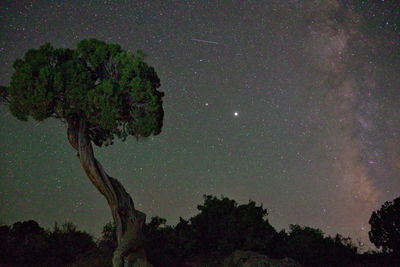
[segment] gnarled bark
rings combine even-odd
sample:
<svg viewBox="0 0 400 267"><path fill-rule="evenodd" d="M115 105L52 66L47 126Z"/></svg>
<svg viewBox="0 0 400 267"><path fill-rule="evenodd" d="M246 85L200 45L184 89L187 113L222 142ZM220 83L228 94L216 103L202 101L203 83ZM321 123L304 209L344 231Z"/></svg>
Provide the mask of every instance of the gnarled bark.
<svg viewBox="0 0 400 267"><path fill-rule="evenodd" d="M125 190L119 181L109 176L94 156L92 144L88 134L88 125L84 117L73 117L68 120L68 139L73 148L77 150L80 162L89 179L106 199L110 207L114 221L116 225L116 232L118 245L114 253L113 262L114 267L152 266L147 261L143 246L144 240L142 230L145 220L145 214L135 209L133 202L130 196Z"/></svg>

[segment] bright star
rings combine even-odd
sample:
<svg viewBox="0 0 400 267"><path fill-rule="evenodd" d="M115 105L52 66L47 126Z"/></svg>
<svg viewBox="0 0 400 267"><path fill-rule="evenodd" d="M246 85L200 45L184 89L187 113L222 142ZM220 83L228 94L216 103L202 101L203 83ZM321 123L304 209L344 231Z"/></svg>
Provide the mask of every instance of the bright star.
<svg viewBox="0 0 400 267"><path fill-rule="evenodd" d="M234 116L236 117L240 114L238 112L234 112Z"/></svg>

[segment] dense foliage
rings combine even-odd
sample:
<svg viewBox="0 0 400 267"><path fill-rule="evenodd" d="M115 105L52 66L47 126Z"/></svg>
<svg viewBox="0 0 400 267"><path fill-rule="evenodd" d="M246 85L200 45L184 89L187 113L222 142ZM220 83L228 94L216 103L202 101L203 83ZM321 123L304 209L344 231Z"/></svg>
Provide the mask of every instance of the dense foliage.
<svg viewBox="0 0 400 267"><path fill-rule="evenodd" d="M206 266L220 266L222 260L236 250L249 250L258 252L273 258L279 258L290 257L303 264L311 266L327 266L328 261L330 266L344 266L356 260L357 250L349 238L345 238L339 235L333 237L325 236L321 230L297 225L292 225L289 233L282 231L278 233L269 223L267 219L267 210L251 201L247 204L238 205L235 201L224 197L220 198L205 195L203 204L198 206L199 213L188 220L181 219L175 227L167 226L165 219L154 217L146 226L147 243L146 248L150 261L156 266L190 266L195 263ZM106 236L110 236L109 232Z"/></svg>
<svg viewBox="0 0 400 267"><path fill-rule="evenodd" d="M146 137L152 134L159 134L161 130L163 117L162 101L163 93L156 90L160 85L160 81L154 69L145 63L143 53L139 51L135 54L124 51L118 44L110 44L94 39L87 39L78 43L76 49L53 48L50 44L46 44L37 49L32 49L27 52L22 59L16 60L13 66L15 70L8 87L1 87L1 98L8 102L11 113L20 120L26 120L31 117L39 121L52 117L66 121L75 115L88 121L89 128L89 136L96 145L111 144L115 136L124 139L130 135L138 137Z"/></svg>
<svg viewBox="0 0 400 267"><path fill-rule="evenodd" d="M247 204L239 205L233 200L226 198L218 198L211 196L205 196L203 205L198 205L199 214L187 220L180 218L180 221L174 228L165 226L165 220L157 217L150 222L147 227L148 244L146 250L149 254L149 258L155 260L157 265L164 266L166 259L172 264L176 264L176 261L181 262L189 258L203 255L207 255L212 258L218 258L229 254L238 249L259 251L263 252L270 246L273 239L277 234L266 218L268 212L260 206L256 206L255 202L251 201Z"/></svg>
<svg viewBox="0 0 400 267"><path fill-rule="evenodd" d="M90 255L98 253L98 249L91 235L83 231L77 230L76 226L71 223L66 223L59 227L56 224L52 231L47 231L40 227L37 222L31 220L24 222L19 222L15 223L11 226L0 226L0 266L13 266L17 267L22 266L65 266Z"/></svg>
<svg viewBox="0 0 400 267"><path fill-rule="evenodd" d="M188 220L181 219L177 226L168 226L165 219L154 217L145 225L146 243L146 250L149 260L156 266L220 266L224 258L236 250L249 250L256 251L271 258L291 258L305 266L396 266L396 255L384 252L370 252L362 254L357 254L357 248L352 242L350 238L344 238L338 234L334 237L326 236L321 230L305 226L291 225L288 232L283 231L277 232L268 222L266 209L252 201L246 204L239 205L233 200L222 197L205 196L203 204L198 206L199 213ZM65 223L61 227L55 226L53 230L45 230L33 221L15 223L13 226L0 226L0 265L20 267L25 266L65 266L81 267L85 266L104 267L111 267L111 258L117 243L114 224L110 223L104 226L102 237L95 243L90 235L78 230L72 223ZM382 207L391 206L392 202Z"/></svg>
<svg viewBox="0 0 400 267"><path fill-rule="evenodd" d="M233 200L226 198L219 199L212 196L205 196L203 205L197 206L200 213L189 220L189 224L192 229L191 238L197 241L196 247L201 251L207 252L210 251L217 251L221 253L229 253L236 249L240 249L262 251L266 249L276 235L276 231L269 223L267 219L267 210L260 206L256 206L255 202L251 201L247 204L239 205ZM180 224L186 224L186 221L181 221Z"/></svg>
<svg viewBox="0 0 400 267"><path fill-rule="evenodd" d="M393 200L393 202L389 201L385 202L383 206L377 211L372 213L371 217L369 222L371 226L371 230L369 233L370 240L376 247L381 248L386 252L393 252L399 256L400 256L400 197Z"/></svg>
<svg viewBox="0 0 400 267"><path fill-rule="evenodd" d="M325 236L321 230L309 227L297 225L290 225L290 230L288 234L284 231L280 232L280 237L276 242L274 249L275 256L280 257L289 257L294 259L303 264L314 266L325 266L327 262L332 266L345 266L354 261L357 253L357 247L355 247L350 238L345 238L338 234L333 238L329 236Z"/></svg>

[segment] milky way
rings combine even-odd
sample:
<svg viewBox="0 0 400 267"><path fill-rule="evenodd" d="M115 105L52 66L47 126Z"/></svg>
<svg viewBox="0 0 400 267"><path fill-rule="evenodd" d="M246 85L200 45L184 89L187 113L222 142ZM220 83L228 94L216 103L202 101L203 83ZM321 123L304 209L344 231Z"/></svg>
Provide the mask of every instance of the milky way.
<svg viewBox="0 0 400 267"><path fill-rule="evenodd" d="M335 207L335 213L348 218L341 228L346 232L356 231L363 240L367 240L368 220L372 210L376 209L382 202L382 190L380 182L390 177L395 181L393 161L388 163L386 154L393 154L392 150L397 150L398 146L386 146L382 139L389 139L400 130L399 125L395 126L396 130L388 131L381 113L380 104L376 96L378 90L382 90L374 79L375 72L379 71L373 61L373 43L377 41L359 32L365 21L359 15L350 10L344 10L339 2L335 0L328 0L319 2L309 2L303 7L314 11L308 15L310 44L307 48L313 58L313 62L321 72L321 88L326 91L320 106L327 113L326 134L319 141L320 145L328 151L329 157L328 162L322 162L332 174L331 179L336 179L337 194L334 200L343 205ZM335 16L338 12L342 12L342 17L339 21ZM393 160L398 163L400 158Z"/></svg>

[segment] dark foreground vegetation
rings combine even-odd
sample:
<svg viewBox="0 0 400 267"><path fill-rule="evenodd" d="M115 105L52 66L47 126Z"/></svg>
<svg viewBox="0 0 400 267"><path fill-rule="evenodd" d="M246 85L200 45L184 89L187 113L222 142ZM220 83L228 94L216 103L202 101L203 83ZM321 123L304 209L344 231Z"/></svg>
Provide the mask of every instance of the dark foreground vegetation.
<svg viewBox="0 0 400 267"><path fill-rule="evenodd" d="M221 266L223 259L237 250L247 250L266 255L271 258L291 258L305 266L398 266L399 240L396 225L399 225L399 199L385 203L379 211L373 213L370 220L371 228L370 237L372 242L384 250L380 252L368 252L361 255L351 240L338 234L333 237L324 235L321 230L292 224L290 230L277 232L267 220L267 210L251 201L247 204L239 205L233 200L205 195L203 204L198 206L199 213L188 220L181 219L176 226L167 226L165 219L154 217L145 225L146 249L150 262L155 266ZM102 237L96 240L89 234L78 229L74 224L67 222L60 226L56 224L52 230L46 230L33 220L0 227L0 266L101 266L111 266L112 253L117 245L115 230L112 222L104 226Z"/></svg>

